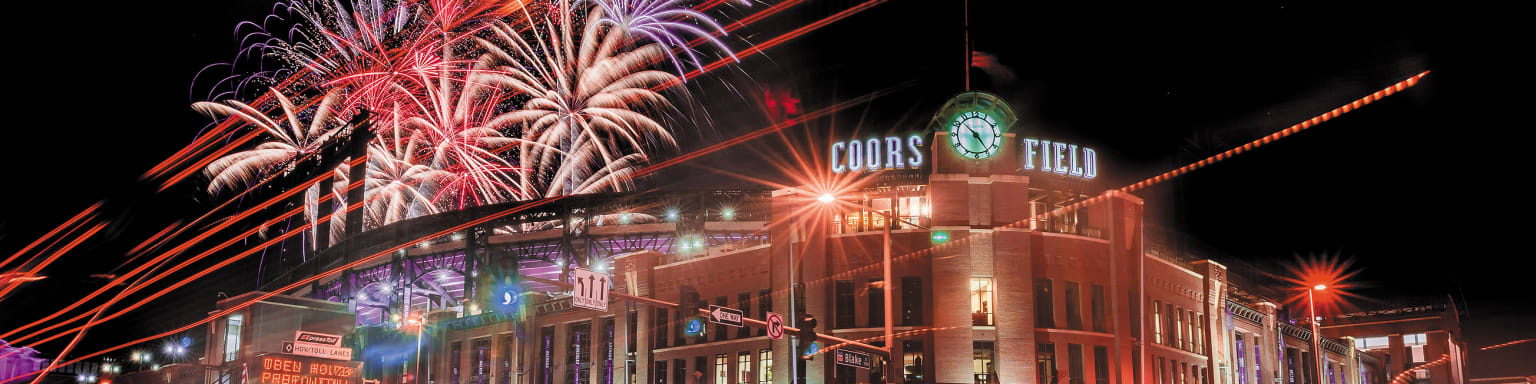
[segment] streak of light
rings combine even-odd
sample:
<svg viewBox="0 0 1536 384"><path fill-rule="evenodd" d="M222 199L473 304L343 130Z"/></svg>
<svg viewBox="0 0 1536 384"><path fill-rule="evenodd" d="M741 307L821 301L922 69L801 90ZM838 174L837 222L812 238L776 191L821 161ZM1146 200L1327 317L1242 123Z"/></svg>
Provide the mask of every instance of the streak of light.
<svg viewBox="0 0 1536 384"><path fill-rule="evenodd" d="M201 135L188 145L152 168L141 176L141 180L157 177L169 169L185 161L185 158L200 150L204 146L210 144L218 137L222 136L224 132L237 124L241 120L232 116L216 126L214 130ZM294 81L308 75L310 70L306 67L301 67L291 75L271 88L276 89L281 89L285 88ZM252 105L258 105L271 101L269 93L262 93Z"/></svg>
<svg viewBox="0 0 1536 384"><path fill-rule="evenodd" d="M122 275L68 307L64 310L34 322L12 330L4 334L0 334L0 338L4 338L21 331L60 316L66 311L71 310L89 301L102 294L112 286L120 285L152 266L181 253L192 246L251 215L261 211L274 204L286 200L296 194L305 191L308 187L326 178L333 177L329 171L303 183L300 187L294 188L238 214L225 219L210 229L203 230L200 234L167 251L134 269ZM199 221L213 215L219 208L215 210L184 226L170 237L174 237L181 232L190 228ZM231 203L232 199L224 205Z"/></svg>
<svg viewBox="0 0 1536 384"><path fill-rule="evenodd" d="M99 351L84 355L57 365L68 365L114 351L188 330L215 320L261 301L288 291L299 288L332 274L351 269L421 242L451 234L455 232L562 199L567 196L556 196L528 202L519 206L462 223L456 226L390 247L390 248L300 280L212 314L207 318L164 332L125 343ZM41 370L22 375L23 377L48 371Z"/></svg>
<svg viewBox="0 0 1536 384"><path fill-rule="evenodd" d="M1107 191L1104 194L998 227L993 229L1020 228L1027 228L1030 222L1073 211L1092 205L1101 203L1117 196L1146 188L1204 167L1291 135L1416 85L1430 71L1424 71L1371 94L1297 124L1228 150L1124 187ZM893 263L905 262L946 250L957 249L963 245L967 246L972 237L990 236L990 233L977 233L958 237L944 243L891 258ZM865 273L870 273L881 267L881 262L876 262L810 281L801 282L807 286ZM784 294L788 290L782 289L771 294Z"/></svg>
<svg viewBox="0 0 1536 384"><path fill-rule="evenodd" d="M1424 369L1443 364L1449 361L1449 354L1442 354L1440 358L1405 370L1394 376L1390 382L1392 384L1405 384L1410 382L1410 379L1416 370L1420 369Z"/></svg>
<svg viewBox="0 0 1536 384"><path fill-rule="evenodd" d="M58 226L44 235L21 249L3 261L0 261L0 268L3 268L19 257L38 245L62 231L66 228L74 226L75 223L89 216L93 216L93 212L102 206L102 202L97 202L66 221L66 222Z"/></svg>
<svg viewBox="0 0 1536 384"><path fill-rule="evenodd" d="M464 229L565 198L567 196L557 196L531 201L508 210L485 216L447 229L396 245L388 249L317 274L215 313L205 319L168 331L81 356L62 364L67 365L154 339L184 331L212 321L233 312L244 308L258 301L298 288L327 276L349 269L424 241L448 235ZM746 140L731 140L685 154L665 163L669 165L679 163L683 160L692 159ZM819 115L823 115L837 109L868 101L890 90L875 92L865 96L845 101L823 109ZM790 124L779 123L752 133L750 137L756 137L782 129ZM644 176L660 170L662 166L653 165L635 172L634 177Z"/></svg>
<svg viewBox="0 0 1536 384"><path fill-rule="evenodd" d="M329 223L330 218L338 214L344 214L344 211L325 216L319 220L311 221L268 240L240 253L224 259L218 263L179 281L129 306L119 310L110 315L31 343L28 345L34 347L58 338L99 324L121 316L181 287L271 246L303 233L316 222ZM114 299L98 307L93 311L83 313L76 317L16 339L18 341L30 338L59 326L77 321L86 315L103 311L119 299L136 292L154 281L136 283L117 295ZM194 259L190 259L167 271L159 274L160 276L169 275L212 253L211 251ZM287 213L284 218L300 213L304 209L300 207ZM243 240L245 236L234 238L229 243L233 243L239 240ZM268 223L274 223L281 220L273 220ZM245 235L254 233L254 229Z"/></svg>
<svg viewBox="0 0 1536 384"><path fill-rule="evenodd" d="M905 87L911 83L874 92L858 97L846 100L824 108L773 124L767 127L738 136L683 155L642 168L634 173L636 177L652 173L660 169L700 157L767 134L775 132L800 123L804 121L826 115L851 106L869 102L900 87Z"/></svg>
<svg viewBox="0 0 1536 384"><path fill-rule="evenodd" d="M1479 349L1484 351L1507 347L1515 345L1529 342L1536 341L1536 338L1529 338L1503 343L1481 348Z"/></svg>
<svg viewBox="0 0 1536 384"><path fill-rule="evenodd" d="M232 245L242 241L260 231L262 227L274 225L290 217L302 212L303 207L298 207L252 228L241 234L231 238L216 246L190 258L167 270L159 273L153 278L147 281L131 285L118 295L126 295L135 293L144 287L157 281ZM94 311L100 310L112 303L108 303L74 317L54 324L17 338L12 342L20 342L65 325L79 321ZM93 294L85 299L77 302L45 318L17 329L21 330L58 317L78 307L97 295ZM222 266L276 243L269 241L243 253L230 258L220 264ZM312 224L305 224L297 230L291 230L274 238L279 239L287 239L295 233L300 233ZM59 334L30 344L35 346L63 335ZM140 305L169 291L168 289L160 292L150 298L140 302ZM213 271L210 270L195 276L202 276ZM76 328L65 332L66 334L80 328ZM102 321L119 316L114 315ZM322 199L321 202L327 202L329 199ZM17 332L14 330L6 335Z"/></svg>
<svg viewBox="0 0 1536 384"><path fill-rule="evenodd" d="M887 0L869 0L856 6L837 13L769 40L755 44L749 48L737 53L737 56L747 56L759 53L767 49L800 36L804 34L862 11L886 1ZM670 88L681 84L688 79L697 77L705 73L734 62L733 58L725 58L706 65L702 68L695 69L676 79L652 87L651 91L658 91Z"/></svg>
<svg viewBox="0 0 1536 384"><path fill-rule="evenodd" d="M64 246L55 251L26 274L33 275L40 271L46 266L94 235L107 226L108 222L103 222L96 225ZM0 301L4 300L7 294L16 288L19 284L11 284L0 290Z"/></svg>

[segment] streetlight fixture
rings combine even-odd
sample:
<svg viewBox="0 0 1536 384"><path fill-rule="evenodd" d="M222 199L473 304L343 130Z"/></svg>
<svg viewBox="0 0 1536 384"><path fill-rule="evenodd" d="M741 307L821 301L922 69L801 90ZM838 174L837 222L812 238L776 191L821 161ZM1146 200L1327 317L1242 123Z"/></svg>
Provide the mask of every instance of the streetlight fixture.
<svg viewBox="0 0 1536 384"><path fill-rule="evenodd" d="M1311 339L1312 343L1311 347L1314 355L1315 370L1317 383L1324 383L1325 353L1321 347L1321 336L1318 323L1320 319L1316 313L1314 295L1314 291L1323 291L1327 288L1325 284L1317 284L1307 291L1307 295L1309 307L1309 323L1311 326L1312 337Z"/></svg>
<svg viewBox="0 0 1536 384"><path fill-rule="evenodd" d="M833 195L829 193L823 193L817 197L817 201L824 204L847 204L879 214L884 217L885 221L882 232L883 240L883 274L882 287L884 291L883 300L884 313L883 332L884 347L888 360L884 366L885 370L884 374L886 382L893 382L898 375L894 344L893 319L894 309L892 309L894 293L892 289L893 284L892 277L892 241L891 228L897 221L916 227L932 230L927 227L901 219L899 213L899 195L893 188L890 212L885 212L863 205L840 201Z"/></svg>

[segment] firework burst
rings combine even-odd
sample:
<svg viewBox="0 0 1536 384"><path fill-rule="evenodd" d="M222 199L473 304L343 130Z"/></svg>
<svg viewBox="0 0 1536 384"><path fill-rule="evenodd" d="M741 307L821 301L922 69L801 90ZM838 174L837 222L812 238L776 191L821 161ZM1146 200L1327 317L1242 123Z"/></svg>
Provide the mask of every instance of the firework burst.
<svg viewBox="0 0 1536 384"><path fill-rule="evenodd" d="M727 32L711 18L695 9L683 6L679 0L591 0L603 11L597 19L598 24L609 26L624 31L632 38L644 38L661 46L680 76L685 76L684 63L675 53L680 51L685 54L687 63L701 70L704 66L698 56L699 51L694 48L688 36L693 36L701 42L707 41L733 60L740 61L733 52L715 35L724 36Z"/></svg>

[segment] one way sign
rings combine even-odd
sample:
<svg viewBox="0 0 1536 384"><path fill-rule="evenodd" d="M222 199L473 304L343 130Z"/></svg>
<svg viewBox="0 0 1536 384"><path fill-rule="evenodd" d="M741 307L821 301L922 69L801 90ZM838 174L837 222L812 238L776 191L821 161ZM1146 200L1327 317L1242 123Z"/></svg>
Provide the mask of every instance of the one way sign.
<svg viewBox="0 0 1536 384"><path fill-rule="evenodd" d="M743 327L743 312L739 310L714 305L710 305L710 309L709 320L713 323L728 325L735 327Z"/></svg>
<svg viewBox="0 0 1536 384"><path fill-rule="evenodd" d="M577 307L603 311L607 310L609 287L611 280L609 275L595 272L589 270L577 268L574 272L573 277L572 304Z"/></svg>

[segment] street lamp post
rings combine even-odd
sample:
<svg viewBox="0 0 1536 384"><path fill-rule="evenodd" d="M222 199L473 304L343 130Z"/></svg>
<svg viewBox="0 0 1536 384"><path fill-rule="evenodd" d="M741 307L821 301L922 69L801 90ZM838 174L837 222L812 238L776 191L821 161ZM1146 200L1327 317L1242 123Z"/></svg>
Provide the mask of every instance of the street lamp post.
<svg viewBox="0 0 1536 384"><path fill-rule="evenodd" d="M893 310L894 283L892 279L892 242L891 227L897 222L903 222L913 226L928 229L920 225L900 219L899 210L899 193L892 189L891 209L889 213L876 210L866 206L854 204L861 208L882 215L885 220L882 231L883 239L883 272L882 283L884 292L883 299L884 314L883 331L884 348L888 359L884 367L886 383L893 383L900 374L899 365L894 354ZM822 194L816 199L822 203L840 202L832 194Z"/></svg>
<svg viewBox="0 0 1536 384"><path fill-rule="evenodd" d="M1314 291L1321 291L1326 289L1326 285L1322 284L1318 284L1307 290L1307 295L1309 307L1309 322L1311 326L1312 338L1312 350L1314 354L1315 373L1314 378L1316 384L1324 384L1325 352L1321 348L1321 338L1315 306Z"/></svg>

